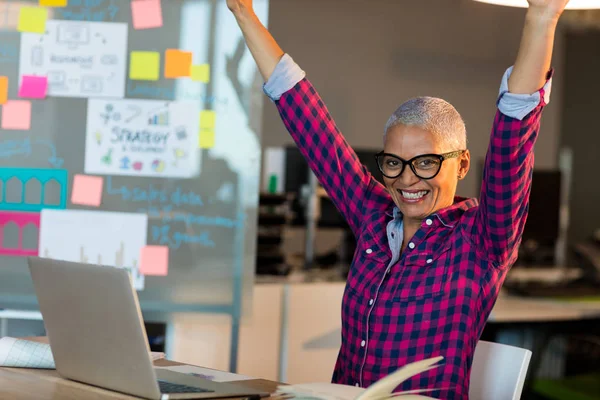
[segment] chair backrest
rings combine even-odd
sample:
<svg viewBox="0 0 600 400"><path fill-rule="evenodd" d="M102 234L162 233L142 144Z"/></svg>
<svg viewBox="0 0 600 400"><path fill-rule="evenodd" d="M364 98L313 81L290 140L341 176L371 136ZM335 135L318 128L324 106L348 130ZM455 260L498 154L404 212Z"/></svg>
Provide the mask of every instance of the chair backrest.
<svg viewBox="0 0 600 400"><path fill-rule="evenodd" d="M519 400L521 395L532 353L529 350L507 345L483 341L479 341L476 347L471 370L469 396L470 400Z"/></svg>

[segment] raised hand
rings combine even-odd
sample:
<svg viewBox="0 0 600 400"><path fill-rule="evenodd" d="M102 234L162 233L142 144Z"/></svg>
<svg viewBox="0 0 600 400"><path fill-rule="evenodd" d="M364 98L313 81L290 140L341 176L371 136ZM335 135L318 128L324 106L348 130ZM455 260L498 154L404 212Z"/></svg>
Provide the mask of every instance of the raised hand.
<svg viewBox="0 0 600 400"><path fill-rule="evenodd" d="M528 0L530 10L541 15L545 17L558 19L563 12L570 0Z"/></svg>
<svg viewBox="0 0 600 400"><path fill-rule="evenodd" d="M227 5L230 10L232 13L237 14L242 12L245 11L253 10L252 1L253 0L227 0Z"/></svg>

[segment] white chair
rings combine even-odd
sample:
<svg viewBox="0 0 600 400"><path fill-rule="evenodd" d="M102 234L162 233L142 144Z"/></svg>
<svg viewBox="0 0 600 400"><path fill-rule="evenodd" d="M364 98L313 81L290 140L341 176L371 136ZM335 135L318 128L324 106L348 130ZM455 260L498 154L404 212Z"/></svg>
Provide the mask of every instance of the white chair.
<svg viewBox="0 0 600 400"><path fill-rule="evenodd" d="M479 341L475 350L471 371L469 396L470 400L520 400L532 352L529 350L507 345L483 341Z"/></svg>

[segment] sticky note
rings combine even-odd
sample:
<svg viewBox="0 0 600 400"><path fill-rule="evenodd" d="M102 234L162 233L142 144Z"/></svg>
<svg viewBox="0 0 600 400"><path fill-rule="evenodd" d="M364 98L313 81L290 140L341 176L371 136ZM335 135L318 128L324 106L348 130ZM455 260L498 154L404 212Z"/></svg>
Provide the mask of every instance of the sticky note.
<svg viewBox="0 0 600 400"><path fill-rule="evenodd" d="M215 143L215 135L214 130L201 130L199 136L199 148L207 149L212 148L214 147Z"/></svg>
<svg viewBox="0 0 600 400"><path fill-rule="evenodd" d="M160 71L160 54L157 52L133 51L130 55L129 78L133 80L144 80L155 81L159 79Z"/></svg>
<svg viewBox="0 0 600 400"><path fill-rule="evenodd" d="M200 112L200 129L214 129L216 124L216 112L214 111L209 110L205 110Z"/></svg>
<svg viewBox="0 0 600 400"><path fill-rule="evenodd" d="M38 7L34 7L24 6L20 8L18 24L18 31L22 32L45 33L46 26L46 22L48 17L48 12L46 8Z"/></svg>
<svg viewBox="0 0 600 400"><path fill-rule="evenodd" d="M71 198L71 203L75 204L91 206L97 207L100 206L102 199L103 181L102 177L77 174L74 177Z"/></svg>
<svg viewBox="0 0 600 400"><path fill-rule="evenodd" d="M0 104L4 104L7 102L8 98L8 77L4 76L0 76Z"/></svg>
<svg viewBox="0 0 600 400"><path fill-rule="evenodd" d="M191 79L195 81L203 82L204 83L209 83L210 81L210 65L208 64L202 64L200 65L193 65L191 68Z"/></svg>
<svg viewBox="0 0 600 400"><path fill-rule="evenodd" d="M157 28L162 26L163 22L161 4L160 0L131 0L131 6L133 27L136 29L144 29Z"/></svg>
<svg viewBox="0 0 600 400"><path fill-rule="evenodd" d="M2 105L2 115L1 128L3 129L18 130L29 130L31 123L31 102L26 100L11 100Z"/></svg>
<svg viewBox="0 0 600 400"><path fill-rule="evenodd" d="M40 6L49 7L66 7L68 4L68 0L39 0L39 4Z"/></svg>
<svg viewBox="0 0 600 400"><path fill-rule="evenodd" d="M18 92L19 97L27 98L42 99L46 97L48 84L47 77L43 76L37 76L23 75L21 85Z"/></svg>
<svg viewBox="0 0 600 400"><path fill-rule="evenodd" d="M165 246L148 245L143 247L141 250L140 259L140 265L139 270L141 274L155 276L166 276L168 273L168 267L169 249Z"/></svg>
<svg viewBox="0 0 600 400"><path fill-rule="evenodd" d="M186 52L175 49L167 49L165 53L165 70L164 72L165 78L189 77L191 72L192 56L192 52Z"/></svg>

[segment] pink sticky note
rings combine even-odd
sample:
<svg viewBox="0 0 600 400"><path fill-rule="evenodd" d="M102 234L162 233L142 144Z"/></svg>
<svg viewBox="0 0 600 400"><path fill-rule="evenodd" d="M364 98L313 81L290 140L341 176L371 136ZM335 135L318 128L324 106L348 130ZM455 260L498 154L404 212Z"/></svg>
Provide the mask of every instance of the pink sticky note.
<svg viewBox="0 0 600 400"><path fill-rule="evenodd" d="M140 258L140 266L139 270L143 275L160 276L166 276L168 273L168 267L169 249L165 246L155 246L149 245L142 248Z"/></svg>
<svg viewBox="0 0 600 400"><path fill-rule="evenodd" d="M161 4L160 0L133 0L131 2L132 18L134 29L145 29L162 27L163 23Z"/></svg>
<svg viewBox="0 0 600 400"><path fill-rule="evenodd" d="M100 206L102 199L103 181L102 177L77 174L74 176L71 199L71 203L75 204L91 206L97 207Z"/></svg>
<svg viewBox="0 0 600 400"><path fill-rule="evenodd" d="M2 105L2 115L1 128L3 129L18 130L29 130L31 123L31 102L26 100L10 100Z"/></svg>
<svg viewBox="0 0 600 400"><path fill-rule="evenodd" d="M46 97L48 84L47 77L43 76L34 76L24 75L22 78L21 87L20 85L18 96L25 98L42 99Z"/></svg>

